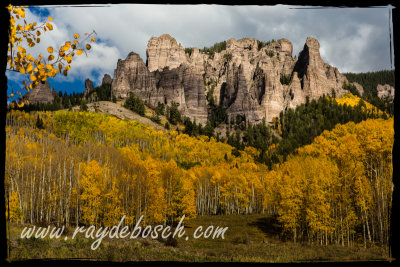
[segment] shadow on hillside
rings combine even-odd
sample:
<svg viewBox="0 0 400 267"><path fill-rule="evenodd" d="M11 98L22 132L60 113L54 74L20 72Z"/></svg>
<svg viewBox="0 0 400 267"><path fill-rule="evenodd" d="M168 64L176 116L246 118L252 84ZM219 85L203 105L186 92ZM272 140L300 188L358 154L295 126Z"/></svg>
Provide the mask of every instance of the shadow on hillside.
<svg viewBox="0 0 400 267"><path fill-rule="evenodd" d="M255 221L248 224L250 226L254 226L260 229L265 235L267 237L279 238L279 236L281 232L281 227L279 223L275 217L271 216L264 216L266 217L257 218Z"/></svg>

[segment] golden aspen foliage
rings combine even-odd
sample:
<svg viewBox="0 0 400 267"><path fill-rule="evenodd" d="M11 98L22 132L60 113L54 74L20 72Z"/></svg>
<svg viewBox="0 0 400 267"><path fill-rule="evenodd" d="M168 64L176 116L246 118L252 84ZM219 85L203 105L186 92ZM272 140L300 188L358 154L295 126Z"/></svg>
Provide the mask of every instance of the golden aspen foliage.
<svg viewBox="0 0 400 267"><path fill-rule="evenodd" d="M27 113L13 110L7 114L6 139L5 188L13 207L16 220L25 223L52 222L76 224L114 225L125 214L125 225L133 227L142 214L144 224L176 222L184 215L189 220L197 215L264 213L275 217L282 230L280 237L295 241L304 241L321 245L336 244L346 246L355 246L361 244L365 247L375 245L384 246L388 245L393 187L392 151L394 138L393 119L370 119L357 124L351 122L322 133L311 144L298 149L296 154L288 157L286 162L275 165L272 170L254 161L258 151L248 147L237 157L232 155L232 147L208 137L197 138L171 131L156 131L150 127L134 121L126 121L99 113L62 111ZM43 121L46 129L38 130L35 125L38 115Z"/></svg>
<svg viewBox="0 0 400 267"><path fill-rule="evenodd" d="M23 218L22 209L21 211L20 205L20 201L18 195L15 191L13 191L10 196L8 200L8 205L6 209L6 218L13 222L20 222Z"/></svg>
<svg viewBox="0 0 400 267"><path fill-rule="evenodd" d="M330 189L331 208L335 211L331 218L334 222L334 235L342 245L349 245L352 240L363 240L365 246L377 239L382 244L387 244L389 236L390 212L393 188L392 177L392 160L391 156L394 138L393 119L386 120L380 119L370 119L357 124L351 122L344 125L338 125L331 131L324 131L321 136L317 137L312 144L298 150L298 154L316 157L328 157L336 166L338 170L335 182ZM363 232L357 234L357 227L362 227Z"/></svg>
<svg viewBox="0 0 400 267"><path fill-rule="evenodd" d="M116 186L116 184L114 181L105 186L109 189L105 189L103 195L103 203L101 212L102 216L102 224L109 227L117 225L120 220L124 214L121 201L122 195Z"/></svg>
<svg viewBox="0 0 400 267"><path fill-rule="evenodd" d="M338 98L334 98L334 99L337 103L341 105L345 105L353 107L360 105L362 111L367 111L376 113L378 115L383 115L383 112L379 109L373 105L359 97L350 93L348 93ZM387 113L385 114L389 116Z"/></svg>
<svg viewBox="0 0 400 267"><path fill-rule="evenodd" d="M91 160L87 165L83 164L82 169L83 167L82 177L81 177L79 186L81 190L80 199L81 199L82 221L87 224L92 225L99 225L100 223L99 219L100 219L103 201L102 202L103 194L103 186L102 182L103 174L103 169L101 168L96 160Z"/></svg>
<svg viewBox="0 0 400 267"><path fill-rule="evenodd" d="M75 55L79 55L85 52L92 47L87 42L88 40L93 42L96 40L92 36L97 33L94 31L89 34L83 39L78 41L72 46L70 41L66 41L60 48L47 47L47 51L50 55L46 58L41 53L35 57L28 53L30 47L33 47L41 41L39 36L53 30L52 17L49 17L47 21L41 24L36 22L28 23L25 16L25 10L28 6L17 6L7 5L10 16L9 40L8 44L7 61L6 70L19 73L24 75L24 80L21 88L16 91L20 96L17 101L11 102L9 106L13 108L17 106L20 107L28 103L23 98L21 92L25 91L29 91L35 88L40 82L44 83L47 79L62 73L67 76L72 62ZM15 95L13 91L12 95L6 97L9 98ZM80 34L75 34L78 38ZM23 46L27 43L27 47Z"/></svg>
<svg viewBox="0 0 400 267"><path fill-rule="evenodd" d="M164 184L164 188L171 193L167 200L167 210L172 219L172 221L176 220L180 220L183 215L185 215L185 219L191 219L196 217L195 200L195 192L193 183L195 178L189 172L178 167L174 161L170 161L168 167L171 169L172 167L172 180L170 179L170 183Z"/></svg>

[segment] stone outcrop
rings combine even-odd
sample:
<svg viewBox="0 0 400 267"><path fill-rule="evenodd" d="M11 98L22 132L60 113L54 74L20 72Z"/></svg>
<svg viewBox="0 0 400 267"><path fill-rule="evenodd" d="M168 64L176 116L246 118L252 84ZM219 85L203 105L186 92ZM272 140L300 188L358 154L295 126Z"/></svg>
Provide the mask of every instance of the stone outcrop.
<svg viewBox="0 0 400 267"><path fill-rule="evenodd" d="M184 49L181 44L177 44L176 40L169 35L165 34L158 37L153 37L149 40L146 52L147 56L147 66L150 71L160 70L160 71L167 67L171 69L175 68L187 61L187 58Z"/></svg>
<svg viewBox="0 0 400 267"><path fill-rule="evenodd" d="M331 95L333 90L338 97L348 91L341 88L347 80L337 69L324 62L320 56L318 40L308 37L298 59L292 57L293 49L291 42L285 39L266 43L264 47L259 46L259 42L253 38L244 38L239 40L229 39L224 50L209 54L204 53L196 48L192 48L189 54L185 54L185 49L170 36L166 34L159 37L153 37L149 40L146 53L147 59L145 64L138 54L131 52L125 60L119 59L112 83L112 94L121 98L127 97L131 91L147 102L155 106L159 102L169 104L173 101L179 104L179 108L184 115L202 123L206 122L209 111L207 107L206 95L212 96L216 104L223 106L226 110L231 122L239 115L247 121L254 123L260 122L264 117L268 123L283 110L294 107L305 102L307 97L311 100L316 99L324 95Z"/></svg>
<svg viewBox="0 0 400 267"><path fill-rule="evenodd" d="M33 89L25 94L25 99L27 99L28 100L30 104L41 103L52 103L56 94L57 94L54 89L54 87L51 91L50 85L48 81L47 81L43 83L40 83Z"/></svg>
<svg viewBox="0 0 400 267"><path fill-rule="evenodd" d="M358 91L361 97L364 93L364 90L362 85L361 85L356 82L351 83L355 86Z"/></svg>
<svg viewBox="0 0 400 267"><path fill-rule="evenodd" d="M391 100L393 100L394 96L394 87L389 85L390 84L386 84L384 85L378 84L377 87L377 96L382 99L386 99L387 98Z"/></svg>
<svg viewBox="0 0 400 267"><path fill-rule="evenodd" d="M84 96L88 96L90 93L90 92L94 91L95 88L94 87L93 83L90 79L86 79L85 81L85 85Z"/></svg>
<svg viewBox="0 0 400 267"><path fill-rule="evenodd" d="M343 83L348 80L339 73L338 69L333 67L328 64L323 62L319 52L319 41L313 38L308 37L293 71L297 72L301 81L304 96L308 96L312 99L316 99L324 94L327 95L331 93L333 88L336 92L337 96L341 95L346 92L342 89Z"/></svg>
<svg viewBox="0 0 400 267"><path fill-rule="evenodd" d="M109 74L105 74L102 80L102 85L109 84L107 85L111 85L113 80Z"/></svg>
<svg viewBox="0 0 400 267"><path fill-rule="evenodd" d="M156 94L156 85L154 75L150 73L150 72L143 61L137 53L131 52L124 61L119 59L117 63L117 67L114 72L114 78L112 84L112 94L119 98L124 98L128 97L130 92L137 94L140 97L148 101L151 97L152 94Z"/></svg>
<svg viewBox="0 0 400 267"><path fill-rule="evenodd" d="M114 78L112 84L112 94L117 97L124 98L128 96L131 91L146 102L156 107L159 102L169 105L174 102L179 104L179 108L184 115L192 119L196 119L198 122L205 123L207 119L207 114L206 103L204 93L204 84L202 74L189 65L182 65L176 68L169 69L169 66L164 66L164 69L150 72L138 54L131 52L125 60L119 60L114 74Z"/></svg>

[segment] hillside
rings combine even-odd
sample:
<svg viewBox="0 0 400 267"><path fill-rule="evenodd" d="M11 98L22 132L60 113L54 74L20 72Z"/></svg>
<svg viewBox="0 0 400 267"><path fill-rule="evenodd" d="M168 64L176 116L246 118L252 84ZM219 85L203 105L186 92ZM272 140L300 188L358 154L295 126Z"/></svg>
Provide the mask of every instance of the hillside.
<svg viewBox="0 0 400 267"><path fill-rule="evenodd" d="M362 73L343 73L350 82L356 82L362 86L364 90L364 94L371 97L373 96L377 96L377 89L378 85L382 85L387 84L394 87L395 85L395 70L384 70L382 71Z"/></svg>
<svg viewBox="0 0 400 267"><path fill-rule="evenodd" d="M130 110L123 107L121 102L115 103L108 101L99 101L86 104L88 105L88 111L94 112L97 111L101 113L111 115L123 120L137 121L144 124L148 125L152 127L156 130L165 130L165 128L149 119L145 117L141 116L134 112ZM81 107L76 106L71 109L78 112Z"/></svg>
<svg viewBox="0 0 400 267"><path fill-rule="evenodd" d="M235 152L233 147L205 136L193 137L173 131L157 131L136 121L125 121L112 116L90 112L72 112L66 111L30 113L12 111L7 115L6 188L11 200L10 212L11 220L34 224L40 222L63 221L68 225L82 224L113 225L125 213L127 225L132 227L139 215L145 214L144 222L148 224L161 222L174 223L184 214L188 221L201 215L257 214L264 213L276 217L281 228L280 238L327 244L341 243L351 247L357 244L387 246L388 223L391 200L391 151L393 144L393 119L370 119L357 124L351 122L343 125L338 125L331 131L324 131L312 144L299 149L297 155L290 155L285 163L276 165L269 171L267 166L256 162L258 151L250 146L239 153ZM368 167L360 163L368 156L374 157L374 165ZM362 229L366 225L375 229L367 235ZM344 220L350 232L345 231L339 222ZM376 177L370 177L370 169L379 171ZM347 215L338 213L343 206L348 210ZM385 200L376 197L376 192L382 193ZM376 205L388 205L381 209L376 209ZM39 208L31 211L30 204ZM374 184L374 179L379 179L379 185ZM350 185L342 189L343 182Z"/></svg>
<svg viewBox="0 0 400 267"><path fill-rule="evenodd" d="M394 101L395 87L395 70L385 70L381 71L362 73L344 73L348 80L354 83L357 83L362 86L363 90L363 99L364 99L381 110L386 112L392 115L394 114Z"/></svg>

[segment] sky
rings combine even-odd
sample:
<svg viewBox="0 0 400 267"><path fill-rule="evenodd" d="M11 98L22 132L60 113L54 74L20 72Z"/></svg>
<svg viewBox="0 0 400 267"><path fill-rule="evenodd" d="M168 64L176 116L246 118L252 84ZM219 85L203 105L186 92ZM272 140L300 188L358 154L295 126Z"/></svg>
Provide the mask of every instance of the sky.
<svg viewBox="0 0 400 267"><path fill-rule="evenodd" d="M185 47L208 47L218 42L232 38L238 39L246 37L266 41L274 39L286 38L293 43L293 56L300 53L308 36L316 38L320 41L320 52L324 61L344 72L367 72L393 68L394 64L390 57L390 30L389 15L391 6L372 8L318 8L298 6L233 6L211 5L171 5L119 4L102 6L34 6L27 9L26 16L27 22L44 22L51 15L54 30L41 36L41 43L28 51L37 56L40 52L45 56L47 46L60 47L68 40L72 40L75 33L81 34L96 31L96 40L87 56L75 57L68 76L58 75L48 81L55 90L70 93L84 91L84 79L91 79L95 86L100 85L104 74L109 74L113 77L118 59L125 59L131 51L138 53L146 63L146 49L148 40L153 36L159 36L165 33L169 34ZM8 79L8 91L21 87L21 76L15 73L6 72Z"/></svg>

